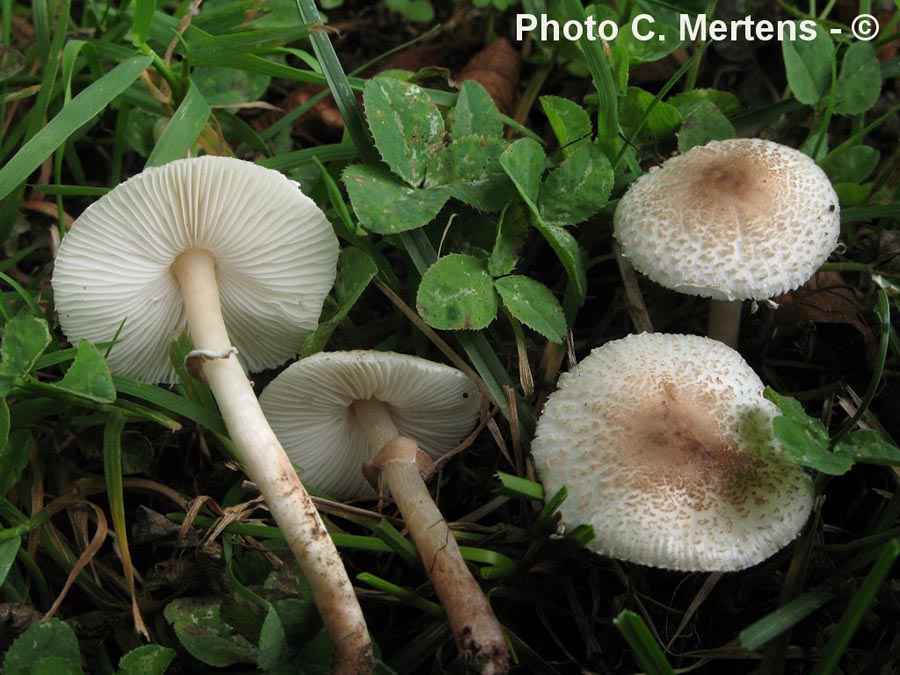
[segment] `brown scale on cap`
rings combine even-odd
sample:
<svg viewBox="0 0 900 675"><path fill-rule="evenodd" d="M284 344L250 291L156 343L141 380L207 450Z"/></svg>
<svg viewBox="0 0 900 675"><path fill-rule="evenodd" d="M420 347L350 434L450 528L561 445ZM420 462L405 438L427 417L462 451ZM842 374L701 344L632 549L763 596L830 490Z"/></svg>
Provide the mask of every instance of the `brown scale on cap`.
<svg viewBox="0 0 900 675"><path fill-rule="evenodd" d="M634 463L635 470L627 477L633 482L633 487L650 495L661 495L664 501L672 497L698 511L709 508L712 500L723 500L738 509L754 494L760 492L765 481L761 473L765 468L765 462L741 449L728 428L723 428L708 412L716 408L708 393L688 386L680 388L673 381L662 381L657 396L635 410L633 414L615 420L622 425L621 442L635 448L633 455L622 457L623 463Z"/></svg>
<svg viewBox="0 0 900 675"><path fill-rule="evenodd" d="M597 536L588 546L605 555L671 569L726 571L755 565L791 541L798 534L812 506L812 483L803 470L786 458L774 438L771 425L778 409L763 397L763 384L739 355L722 343L698 336L642 334L605 344L560 379L560 387L548 400L539 422L533 448L535 463L548 495L566 485L569 495L560 510L566 525L591 524Z"/></svg>

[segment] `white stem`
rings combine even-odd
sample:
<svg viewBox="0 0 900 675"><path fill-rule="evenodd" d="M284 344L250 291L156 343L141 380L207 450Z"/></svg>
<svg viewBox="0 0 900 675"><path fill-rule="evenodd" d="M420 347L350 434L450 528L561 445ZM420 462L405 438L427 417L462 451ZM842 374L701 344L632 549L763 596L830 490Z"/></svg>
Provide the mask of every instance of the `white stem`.
<svg viewBox="0 0 900 675"><path fill-rule="evenodd" d="M400 435L385 404L374 399L356 401L353 405L354 412L368 434L371 447L378 455L375 459L408 528L437 595L445 610L460 653L483 674L504 673L508 671L508 655L501 627L488 601L463 560L457 544L446 521L433 501L416 465L417 443Z"/></svg>
<svg viewBox="0 0 900 675"><path fill-rule="evenodd" d="M249 477L256 483L298 562L308 583L324 624L330 632L334 653L334 673L370 673L373 667L371 642L359 603L336 548L310 498L264 416L252 387L236 356L232 354L228 357L205 360L202 371L216 399L230 436L238 451L240 460ZM181 287L188 326L195 348L223 353L229 351L231 345L221 312L214 257L207 250L192 249L180 255L171 268Z"/></svg>
<svg viewBox="0 0 900 675"><path fill-rule="evenodd" d="M708 329L708 337L715 339L737 350L740 327L742 306L741 300L730 301L717 300L711 300Z"/></svg>

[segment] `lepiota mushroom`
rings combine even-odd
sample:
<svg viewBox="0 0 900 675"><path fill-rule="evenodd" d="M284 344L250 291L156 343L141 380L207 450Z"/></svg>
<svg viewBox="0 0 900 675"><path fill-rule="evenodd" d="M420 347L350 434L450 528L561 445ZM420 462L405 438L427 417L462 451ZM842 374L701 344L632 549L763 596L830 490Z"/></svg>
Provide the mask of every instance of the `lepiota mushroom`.
<svg viewBox="0 0 900 675"><path fill-rule="evenodd" d="M177 161L145 171L118 186L85 210L61 243L53 277L55 303L62 328L70 340L109 341L119 335L108 357L112 371L150 382L171 382L175 377L167 352L174 334L188 328L204 375L215 397L244 469L258 487L298 561L332 639L336 673L368 673L372 667L371 644L360 606L337 551L321 519L285 453L265 419L239 358L253 370L276 366L294 355L300 336L315 327L323 302L334 280L338 248L335 235L323 213L299 190L299 186L279 173L248 162L228 158L204 157Z"/></svg>
<svg viewBox="0 0 900 675"><path fill-rule="evenodd" d="M538 423L532 450L538 472L549 496L565 485L569 494L560 509L564 524L592 524L596 537L587 545L601 554L646 565L688 571L732 571L752 566L773 555L797 536L812 510L814 491L810 477L786 456L773 434L772 419L779 414L776 406L763 397L763 384L739 354L719 341L697 336L642 333L604 344L559 379L559 388L548 399Z"/></svg>
<svg viewBox="0 0 900 675"><path fill-rule="evenodd" d="M839 200L824 172L805 154L783 145L759 139L734 139L698 146L667 160L638 179L622 198L615 213L614 235L633 267L661 285L680 292L712 298L708 335L736 347L743 299L763 300L799 287L809 279L834 250L840 230Z"/></svg>
<svg viewBox="0 0 900 675"><path fill-rule="evenodd" d="M380 473L400 511L447 616L461 654L483 673L505 673L509 663L503 633L488 601L463 560L448 525L432 499L421 474L431 474L431 458L447 452L471 431L478 418L481 397L474 383L457 370L419 358L392 353L365 351L318 353L293 364L272 381L262 393L259 401L277 435L295 463L305 469L304 478L309 484L343 498L373 493L363 478L363 465Z"/></svg>

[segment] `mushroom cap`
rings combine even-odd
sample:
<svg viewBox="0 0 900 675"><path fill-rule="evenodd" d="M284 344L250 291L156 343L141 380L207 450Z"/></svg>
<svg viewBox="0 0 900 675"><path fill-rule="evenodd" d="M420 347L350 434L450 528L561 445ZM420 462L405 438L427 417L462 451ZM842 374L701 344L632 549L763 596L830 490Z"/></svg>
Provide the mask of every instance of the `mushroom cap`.
<svg viewBox="0 0 900 675"><path fill-rule="evenodd" d="M376 399L386 404L398 431L418 444L433 460L452 449L473 429L479 416L481 397L477 385L457 369L416 357L389 352L349 351L318 353L291 365L270 383L260 396L260 404L273 430L293 462L304 469L304 482L341 500L375 493L362 474L362 464L374 457L367 435L350 406L356 400Z"/></svg>
<svg viewBox="0 0 900 675"><path fill-rule="evenodd" d="M549 496L566 486L569 494L560 509L564 524L592 524L596 537L587 545L601 554L650 566L689 571L728 571L746 568L769 557L797 537L812 508L814 492L810 477L787 457L772 433L772 419L780 414L776 406L763 397L763 383L737 352L719 342L705 337L644 333L611 342L595 350L570 372L560 376L559 388L547 400L532 447L535 464Z"/></svg>
<svg viewBox="0 0 900 675"><path fill-rule="evenodd" d="M122 326L108 359L112 371L148 382L172 382L177 379L167 351L173 336L187 328L181 289L170 269L177 256L189 248L206 249L215 257L222 313L230 339L251 372L277 366L296 354L302 335L316 328L322 306L335 278L338 249L337 238L323 212L285 175L243 160L206 156L175 161L143 172L122 183L86 209L63 240L58 253L53 278L54 297L62 329L70 340L111 341Z"/></svg>
<svg viewBox="0 0 900 675"><path fill-rule="evenodd" d="M710 142L669 159L635 181L619 203L614 218L614 235L635 268L661 285L680 292L721 300L765 299L798 287L807 281L835 249L840 231L839 199L825 174L805 153L762 139L734 139Z"/></svg>

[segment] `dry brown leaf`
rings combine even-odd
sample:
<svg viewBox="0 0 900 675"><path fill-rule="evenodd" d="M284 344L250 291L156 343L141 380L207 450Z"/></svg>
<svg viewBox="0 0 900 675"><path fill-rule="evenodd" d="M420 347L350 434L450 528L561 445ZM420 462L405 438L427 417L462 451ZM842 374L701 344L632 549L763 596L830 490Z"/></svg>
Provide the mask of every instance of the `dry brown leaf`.
<svg viewBox="0 0 900 675"><path fill-rule="evenodd" d="M458 84L470 79L479 82L488 92L501 112L508 115L514 106L518 87L522 61L521 56L512 46L507 38L500 38L485 49L475 54L457 78Z"/></svg>
<svg viewBox="0 0 900 675"><path fill-rule="evenodd" d="M56 204L44 201L34 201L31 200L22 202L21 207L23 209L40 213L54 220L58 218L59 212ZM70 227L74 221L73 217L63 210L63 216L66 227Z"/></svg>
<svg viewBox="0 0 900 675"><path fill-rule="evenodd" d="M878 236L877 247L877 255L875 263L878 270L886 272L895 273L900 272L900 232L885 229L880 232Z"/></svg>
<svg viewBox="0 0 900 675"><path fill-rule="evenodd" d="M0 648L7 648L13 637L19 635L32 625L40 621L41 615L32 605L23 603L0 603L0 638Z"/></svg>
<svg viewBox="0 0 900 675"><path fill-rule="evenodd" d="M327 142L331 139L339 137L344 128L343 119L332 96L327 96L315 104L309 111L293 122L292 130L295 135L317 142ZM322 85L307 83L295 90L279 103L276 109L268 111L252 119L250 123L255 130L262 131L291 111L305 104L324 89Z"/></svg>
<svg viewBox="0 0 900 675"><path fill-rule="evenodd" d="M810 323L845 324L851 326L859 332L865 344L866 352L869 357L874 356L876 344L872 328L864 321L865 312L852 288L846 283L837 271L819 271L802 287L772 299L780 306L772 315L776 326L795 327Z"/></svg>
<svg viewBox="0 0 900 675"><path fill-rule="evenodd" d="M14 14L11 18L12 32L11 30L12 46L19 49L24 48L31 44L34 40L35 36L35 30L31 22L25 17L19 16Z"/></svg>
<svg viewBox="0 0 900 675"><path fill-rule="evenodd" d="M141 545L151 543L157 543L163 540L175 538L180 530L179 525L163 515L143 505L139 505L136 514L133 519L130 538L135 545Z"/></svg>
<svg viewBox="0 0 900 675"><path fill-rule="evenodd" d="M139 478L123 478L123 484L125 488L154 493L167 498L179 508L184 509L188 506L184 497L174 489L161 483L152 480ZM76 490L79 496L86 497L106 492L106 484L102 478L90 477L83 477L75 481Z"/></svg>
<svg viewBox="0 0 900 675"><path fill-rule="evenodd" d="M443 42L418 45L392 55L380 63L375 73L387 70L404 70L416 72L422 69L431 67L453 69L460 67L474 51L481 42L474 39L459 39Z"/></svg>
<svg viewBox="0 0 900 675"><path fill-rule="evenodd" d="M97 506L91 503L78 500L70 500L68 506L84 505L90 508L94 513L96 524L96 531L89 544L81 553L71 569L62 590L50 608L41 619L46 621L53 617L59 608L78 576L91 561L100 549L108 534L108 526L104 512ZM52 506L48 505L48 512Z"/></svg>
<svg viewBox="0 0 900 675"><path fill-rule="evenodd" d="M342 130L344 126L342 117L332 96L328 96L315 104L309 114L314 119L326 127L337 130ZM323 90L325 86L314 84L307 84L291 94L286 101L286 110L292 110L305 104L314 96ZM300 120L294 123L296 128Z"/></svg>
<svg viewBox="0 0 900 675"><path fill-rule="evenodd" d="M879 60L883 61L887 61L897 57L900 52L900 26L894 26L891 34L894 35L894 39L881 47L877 54ZM874 11L874 15L881 26L886 26L891 19L894 11L885 9L878 9ZM878 37L883 38L883 34Z"/></svg>
<svg viewBox="0 0 900 675"><path fill-rule="evenodd" d="M629 82L637 85L658 82L667 82L690 57L684 49L680 49L657 61L642 63L630 69Z"/></svg>

